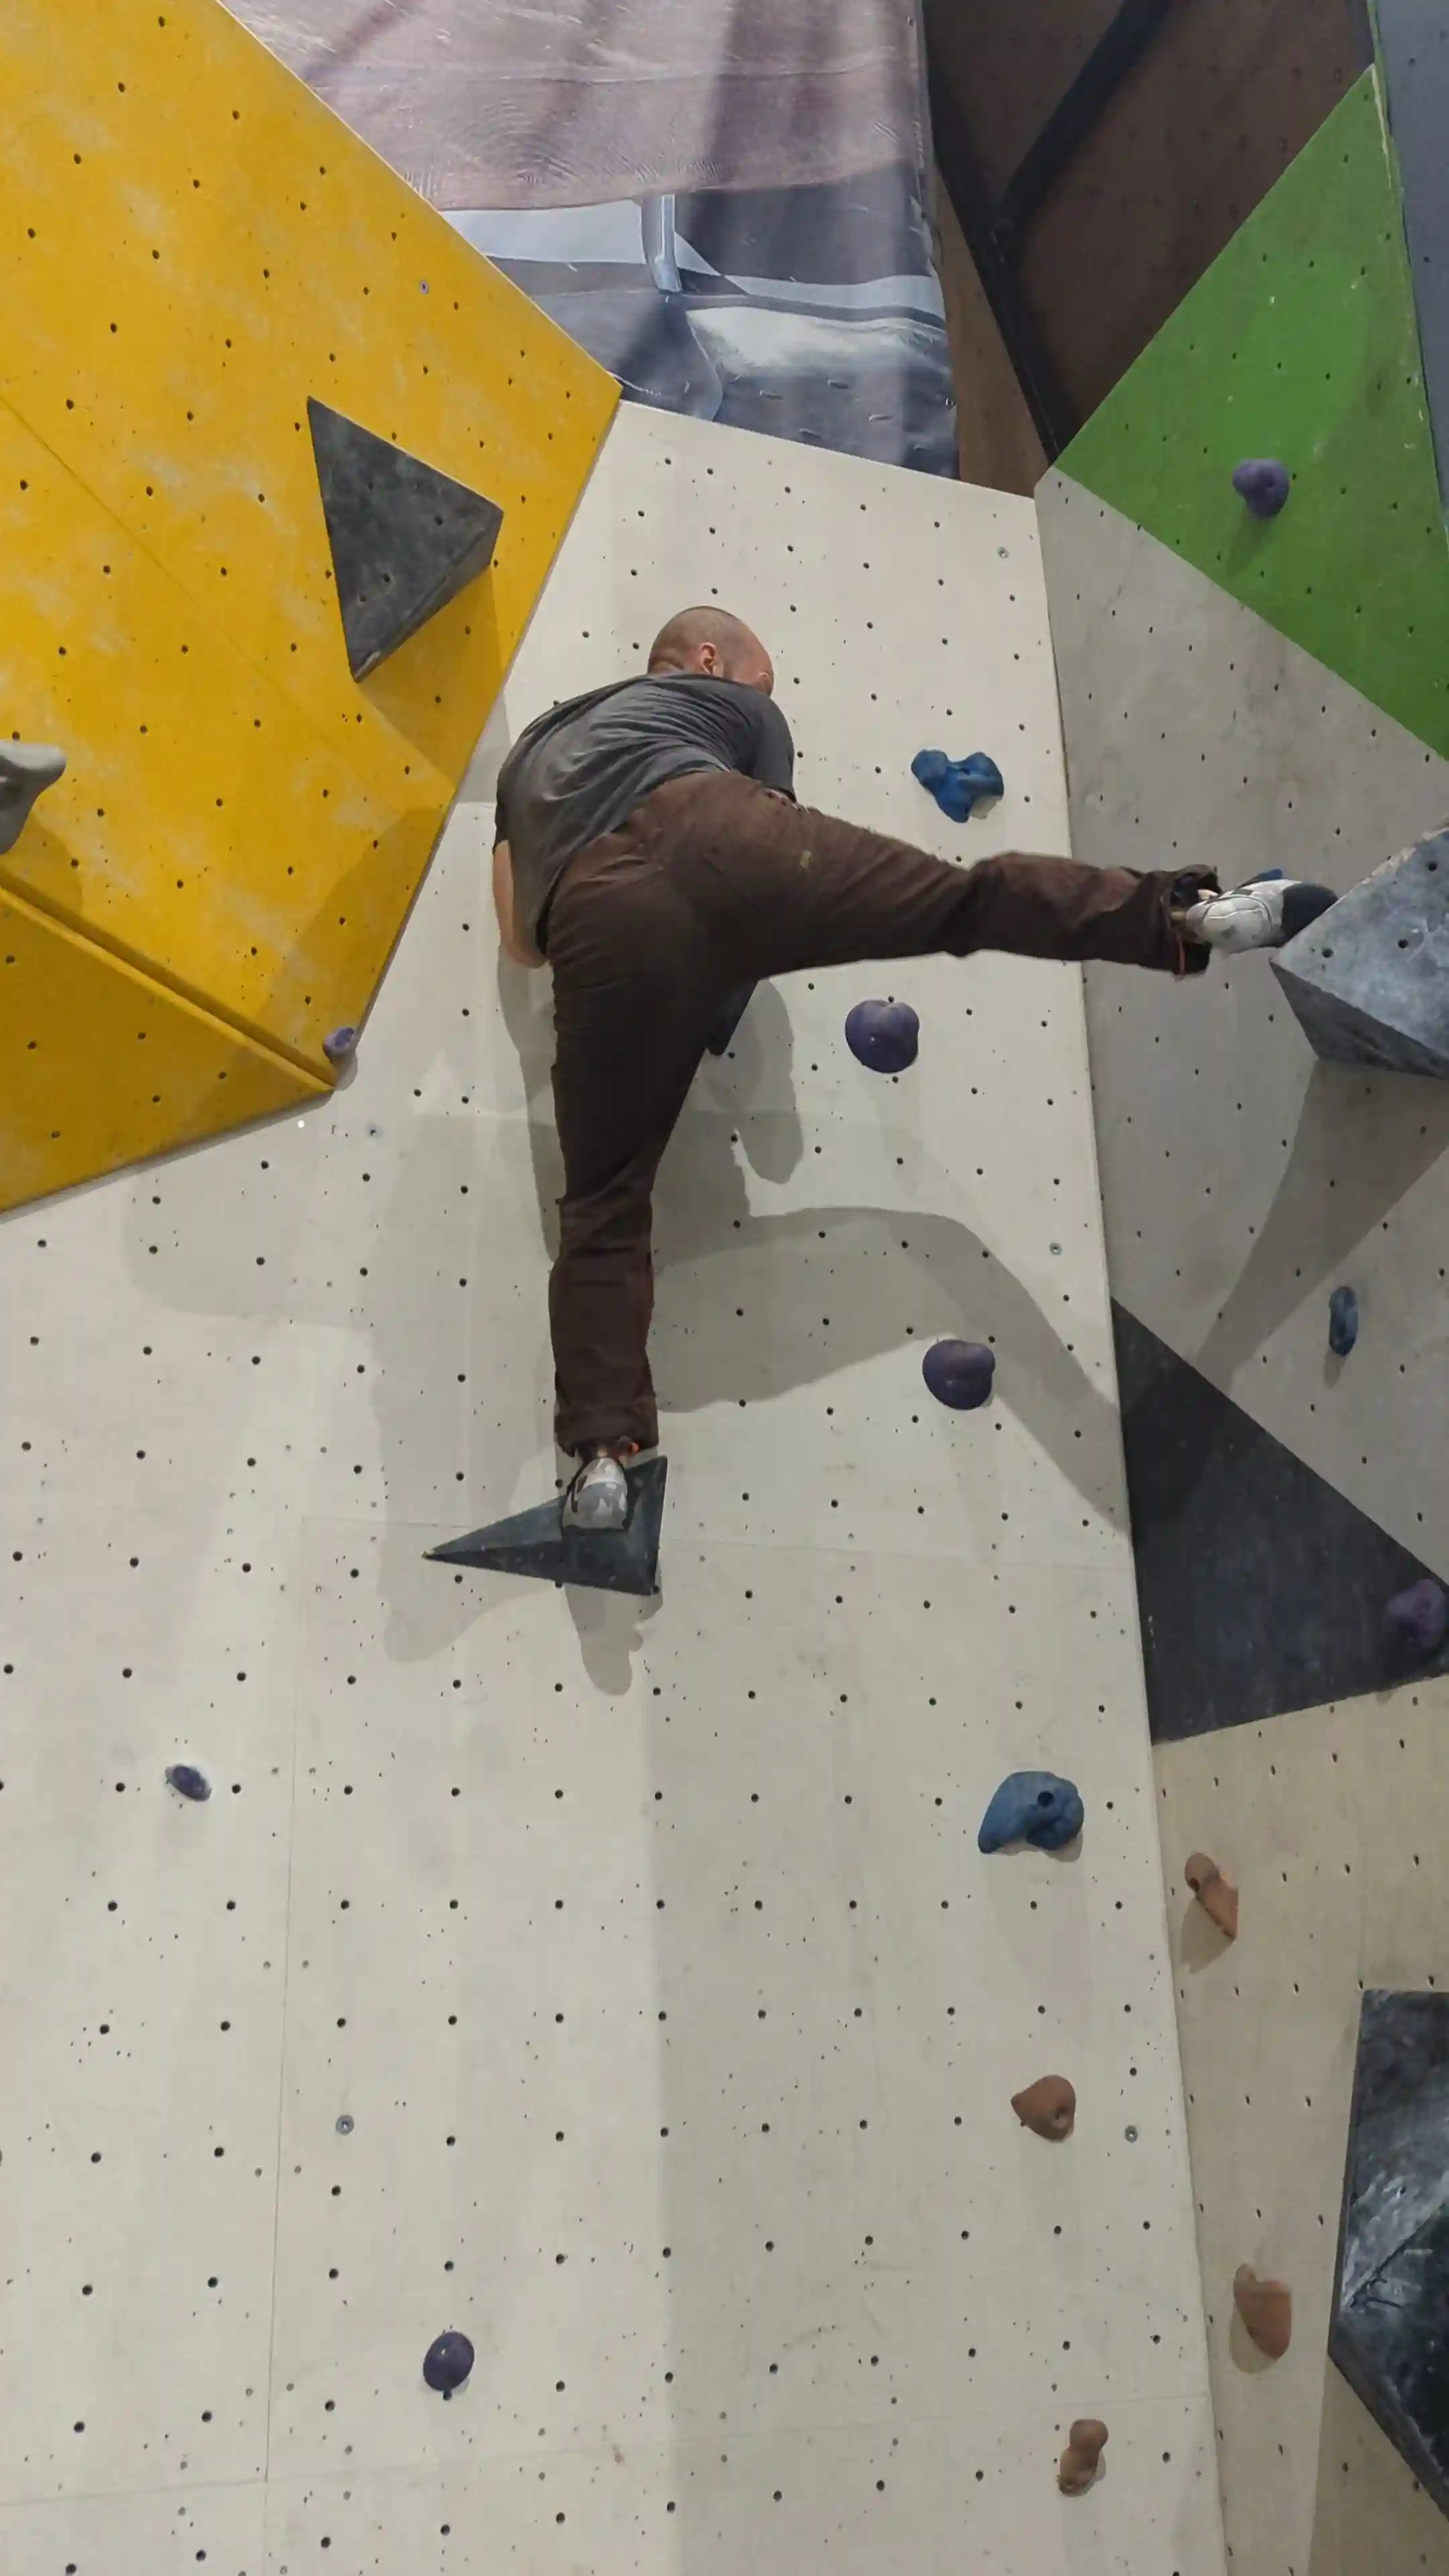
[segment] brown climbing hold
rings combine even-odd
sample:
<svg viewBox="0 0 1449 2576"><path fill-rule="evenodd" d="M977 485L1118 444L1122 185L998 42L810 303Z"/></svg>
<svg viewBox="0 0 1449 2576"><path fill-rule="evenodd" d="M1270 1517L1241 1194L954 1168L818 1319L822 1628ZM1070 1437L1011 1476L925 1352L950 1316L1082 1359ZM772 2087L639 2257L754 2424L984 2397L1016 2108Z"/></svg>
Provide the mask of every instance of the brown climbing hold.
<svg viewBox="0 0 1449 2576"><path fill-rule="evenodd" d="M1234 2298L1237 2311L1252 2342L1271 2362L1280 2358L1288 2351L1292 2332L1292 2302L1289 2287L1277 2280L1260 2280L1250 2266L1241 2265L1234 2277Z"/></svg>
<svg viewBox="0 0 1449 2576"><path fill-rule="evenodd" d="M1059 2487L1064 2494L1085 2493L1097 2478L1101 2452L1108 2438L1108 2427L1098 2419L1079 2419L1071 2424L1068 2447L1062 2455L1059 2468Z"/></svg>
<svg viewBox="0 0 1449 2576"><path fill-rule="evenodd" d="M1039 2136L1056 2142L1072 2135L1076 2103L1074 2088L1068 2080L1058 2075L1046 2075L1012 2097L1012 2107L1021 2122Z"/></svg>
<svg viewBox="0 0 1449 2576"><path fill-rule="evenodd" d="M1236 1939L1238 1928L1238 1890L1208 1855L1196 1851L1188 1859L1185 1871L1186 1882L1217 1928L1229 1939Z"/></svg>

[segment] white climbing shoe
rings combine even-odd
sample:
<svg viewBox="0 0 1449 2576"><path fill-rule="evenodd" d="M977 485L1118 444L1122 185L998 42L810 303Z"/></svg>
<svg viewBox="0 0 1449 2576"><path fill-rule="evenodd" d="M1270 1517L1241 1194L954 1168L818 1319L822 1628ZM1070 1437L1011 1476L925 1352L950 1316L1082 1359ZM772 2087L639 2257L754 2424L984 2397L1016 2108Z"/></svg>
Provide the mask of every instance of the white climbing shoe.
<svg viewBox="0 0 1449 2576"><path fill-rule="evenodd" d="M1315 883L1284 878L1254 879L1221 893L1208 893L1184 908L1178 918L1184 938L1229 955L1282 947L1328 909L1337 899L1329 888Z"/></svg>
<svg viewBox="0 0 1449 2576"><path fill-rule="evenodd" d="M622 1530L627 1521L629 1506L628 1484L624 1468L618 1459L607 1453L583 1463L564 1492L563 1525L586 1531Z"/></svg>

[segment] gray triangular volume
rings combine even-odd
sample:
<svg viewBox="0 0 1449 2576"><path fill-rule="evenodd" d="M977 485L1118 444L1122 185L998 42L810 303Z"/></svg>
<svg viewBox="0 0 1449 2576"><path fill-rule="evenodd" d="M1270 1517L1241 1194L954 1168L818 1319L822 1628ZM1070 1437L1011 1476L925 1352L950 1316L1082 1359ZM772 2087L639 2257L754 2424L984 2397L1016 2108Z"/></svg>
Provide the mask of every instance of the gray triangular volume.
<svg viewBox="0 0 1449 2576"><path fill-rule="evenodd" d="M1379 867L1272 958L1277 976L1316 1053L1331 1060L1449 1079L1449 827L1445 827Z"/></svg>
<svg viewBox="0 0 1449 2576"><path fill-rule="evenodd" d="M661 1455L626 1469L630 1492L630 1516L623 1531L587 1532L563 1525L559 1498L502 1520L427 1552L434 1561L649 1597L658 1592L658 1557L668 1460Z"/></svg>
<svg viewBox="0 0 1449 2576"><path fill-rule="evenodd" d="M1449 2293L1449 2160L1444 2119L1449 2108L1449 1997L1433 1991L1371 1991L1363 1996L1329 2344L1330 2356L1440 2507L1449 2512L1449 2340L1443 2324Z"/></svg>
<svg viewBox="0 0 1449 2576"><path fill-rule="evenodd" d="M308 414L350 668L354 679L363 678L490 565L503 517L501 507L311 397Z"/></svg>

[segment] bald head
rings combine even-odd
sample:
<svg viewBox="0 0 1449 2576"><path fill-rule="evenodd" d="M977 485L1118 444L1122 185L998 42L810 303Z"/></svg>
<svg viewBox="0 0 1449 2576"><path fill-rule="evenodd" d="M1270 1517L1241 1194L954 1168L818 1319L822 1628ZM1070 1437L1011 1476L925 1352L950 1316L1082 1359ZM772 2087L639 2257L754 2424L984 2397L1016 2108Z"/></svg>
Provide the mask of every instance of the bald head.
<svg viewBox="0 0 1449 2576"><path fill-rule="evenodd" d="M693 607L675 614L661 630L651 647L647 667L651 676L686 671L728 679L771 695L775 679L771 658L761 641L739 618L717 608Z"/></svg>

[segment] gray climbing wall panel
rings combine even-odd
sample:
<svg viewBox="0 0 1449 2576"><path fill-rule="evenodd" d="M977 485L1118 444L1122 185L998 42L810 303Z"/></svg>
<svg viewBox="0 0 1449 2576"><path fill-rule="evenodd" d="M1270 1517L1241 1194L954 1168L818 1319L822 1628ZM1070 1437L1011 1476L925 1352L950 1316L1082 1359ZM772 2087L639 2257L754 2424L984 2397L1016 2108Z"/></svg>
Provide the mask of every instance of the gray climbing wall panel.
<svg viewBox="0 0 1449 2576"><path fill-rule="evenodd" d="M1236 2576L1444 2575L1449 2568L1449 2524L1345 2380L1326 2361L1363 1987L1417 1988L1428 2007L1441 2000L1449 1925L1449 1882L1439 1862L1449 1813L1444 1760L1449 1678L1158 1746L1156 1755L1177 1991L1228 2536ZM1294 2345L1283 2363L1265 2369L1234 2319L1230 2284L1241 2261L1292 2286ZM1183 1862L1197 1844L1209 1849L1242 1887L1239 1936L1227 1952L1182 1884Z"/></svg>
<svg viewBox="0 0 1449 2576"><path fill-rule="evenodd" d="M1449 500L1449 159L1444 144L1449 131L1449 19L1440 0L1375 0L1375 26L1392 138L1398 164L1427 396L1435 439L1442 488Z"/></svg>
<svg viewBox="0 0 1449 2576"><path fill-rule="evenodd" d="M1129 1312L1414 1555L1449 1573L1449 1451L1421 1431L1445 1406L1441 1316L1449 1235L1449 1098L1437 1085L1317 1063L1264 957L1251 957L1179 987L1104 967L1087 970L1087 1001L1103 1201L1113 1294ZM1346 889L1449 815L1449 766L1315 661L1106 504L1054 473L1038 493L1079 857L1145 866L1206 860L1229 882L1269 864ZM1357 1287L1363 1326L1351 1359L1327 1353L1328 1296L1342 1280Z"/></svg>
<svg viewBox="0 0 1449 2576"><path fill-rule="evenodd" d="M568 1594L423 1563L424 1546L543 1494L552 1480L543 1284L556 1178L547 979L501 969L485 903L491 779L504 735L554 698L627 668L681 598L726 598L774 643L805 793L958 853L1064 844L1066 803L1031 505L636 409L620 415L343 1088L321 1110L22 1216L0 1234L5 1764L0 1872L30 1936L0 2027L14 2106L0 2182L24 2212L30 2259L15 2284L0 2539L8 2576L155 2576L177 2541L223 2569L720 2576L972 2566L1221 2576L1222 2550L1075 971L1005 960L791 980L756 996L727 1057L703 1068L661 1181L657 1363L671 1464L660 1603ZM1001 1775L1029 1761L1071 1773L1089 1806L1081 1855L978 1855L975 1829ZM910 755L932 739L997 751L1010 790L998 811L958 831L910 781ZM843 1043L845 1008L870 990L905 990L922 1013L921 1060L896 1082L868 1074ZM967 1416L925 1398L919 1354L941 1330L995 1339L997 1396ZM1054 2469L1072 2415L1100 2410L1113 2427L1108 2479L1087 2499L1062 2499ZM1077 2135L1053 2147L1020 2128L1009 2096L1046 2070L1077 2083ZM421 2385L422 2353L450 2325L478 2347L469 2387L446 2406ZM187 1806L160 1783L177 1758L209 1768L212 1800Z"/></svg>
<svg viewBox="0 0 1449 2576"><path fill-rule="evenodd" d="M1087 971L1087 1009L1109 1266L1149 1396L1126 1435L1151 1434L1160 1504L1138 1565L1157 1572L1153 1654L1190 1707L1155 1751L1228 2540L1239 2576L1357 2576L1365 2567L1449 2571L1449 2527L1344 2381L1324 2365L1361 1982L1426 1986L1441 1978L1449 1909L1437 1856L1449 1827L1443 1748L1449 1685L1442 1677L1378 1691L1366 1652L1355 1673L1343 1647L1372 1647L1372 1573L1389 1590L1394 1549L1356 1524L1353 1507L1418 1560L1449 1571L1449 1483L1428 1424L1443 1420L1449 1124L1441 1086L1318 1063L1262 956L1172 989L1104 967ZM1112 508L1055 474L1038 493L1079 857L1149 866L1206 859L1229 881L1268 864L1347 887L1449 814L1449 765ZM1293 2288L1294 2348L1266 2370L1233 2320L1232 2275L1243 2261ZM1229 1952L1181 1883L1193 1849L1210 1851L1243 1891L1239 1935ZM1356 1348L1340 1361L1327 1348L1329 1294L1355 1284L1363 1318Z"/></svg>

